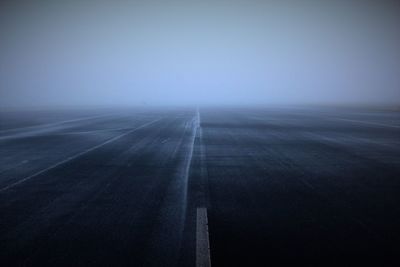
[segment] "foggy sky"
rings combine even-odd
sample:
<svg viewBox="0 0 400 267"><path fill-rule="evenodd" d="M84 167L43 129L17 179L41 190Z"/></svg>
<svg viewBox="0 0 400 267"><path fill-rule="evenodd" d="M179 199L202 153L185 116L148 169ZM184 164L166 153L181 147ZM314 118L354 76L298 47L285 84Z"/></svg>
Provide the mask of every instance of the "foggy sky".
<svg viewBox="0 0 400 267"><path fill-rule="evenodd" d="M317 103L398 104L400 100L400 6L388 1L299 1L109 1L12 1L0 3L0 106L85 105L227 104L288 104Z"/></svg>

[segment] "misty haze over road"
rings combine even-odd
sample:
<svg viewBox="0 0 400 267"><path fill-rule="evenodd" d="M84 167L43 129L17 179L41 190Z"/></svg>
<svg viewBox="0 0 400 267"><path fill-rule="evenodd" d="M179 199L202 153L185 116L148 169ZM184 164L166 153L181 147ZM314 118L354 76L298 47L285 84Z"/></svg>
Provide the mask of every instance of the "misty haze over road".
<svg viewBox="0 0 400 267"><path fill-rule="evenodd" d="M222 266L399 266L400 220L400 9L399 1L241 0L57 1L43 0L0 1L0 266L192 266L201 267Z"/></svg>
<svg viewBox="0 0 400 267"><path fill-rule="evenodd" d="M395 1L235 1L101 1L28 1L20 0L2 4L0 14L0 105L6 107L36 106L137 105L199 105L308 104L399 104L400 94L400 30L400 5Z"/></svg>

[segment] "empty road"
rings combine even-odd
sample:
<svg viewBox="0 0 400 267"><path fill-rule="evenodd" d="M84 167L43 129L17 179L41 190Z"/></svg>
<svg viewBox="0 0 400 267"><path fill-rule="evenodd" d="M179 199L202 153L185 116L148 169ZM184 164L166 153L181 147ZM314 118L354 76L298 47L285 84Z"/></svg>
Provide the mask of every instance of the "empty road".
<svg viewBox="0 0 400 267"><path fill-rule="evenodd" d="M72 110L1 111L0 119L0 266L196 266L198 208L206 208L211 266L400 266L400 114L399 110L350 108L284 107L278 108L193 108Z"/></svg>

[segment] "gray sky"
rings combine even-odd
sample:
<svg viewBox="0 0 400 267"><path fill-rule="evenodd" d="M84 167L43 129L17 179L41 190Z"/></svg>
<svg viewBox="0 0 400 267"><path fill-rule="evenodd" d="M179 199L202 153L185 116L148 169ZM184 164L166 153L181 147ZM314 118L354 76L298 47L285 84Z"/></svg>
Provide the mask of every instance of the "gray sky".
<svg viewBox="0 0 400 267"><path fill-rule="evenodd" d="M163 1L19 1L1 2L0 11L0 105L9 106L76 105L210 104L268 104L381 103L396 104L400 103L400 8L392 1L279 1Z"/></svg>

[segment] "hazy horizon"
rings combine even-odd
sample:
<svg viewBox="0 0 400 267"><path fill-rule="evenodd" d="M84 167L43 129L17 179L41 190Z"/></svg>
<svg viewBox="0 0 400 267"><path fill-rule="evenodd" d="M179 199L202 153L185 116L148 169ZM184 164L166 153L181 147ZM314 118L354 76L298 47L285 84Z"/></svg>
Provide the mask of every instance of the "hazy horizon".
<svg viewBox="0 0 400 267"><path fill-rule="evenodd" d="M204 1L152 1L84 2L54 3L50 1L16 2L2 3L0 14L0 105L4 107L81 106L223 105L270 105L327 104L400 105L400 18L399 5L394 1L336 1L336 3L320 1Z"/></svg>

